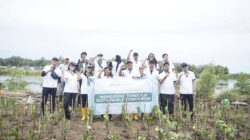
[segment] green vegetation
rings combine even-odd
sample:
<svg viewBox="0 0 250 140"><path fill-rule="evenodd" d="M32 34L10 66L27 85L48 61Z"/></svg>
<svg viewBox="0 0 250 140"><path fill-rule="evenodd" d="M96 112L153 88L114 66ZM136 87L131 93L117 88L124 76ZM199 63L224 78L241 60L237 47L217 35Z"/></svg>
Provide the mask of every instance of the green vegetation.
<svg viewBox="0 0 250 140"><path fill-rule="evenodd" d="M21 91L25 90L25 89L28 84L28 82L27 82L23 79L23 75L19 70L15 69L14 68L11 72L10 70L11 78L5 80L3 84L4 84L4 88L5 87L10 91Z"/></svg>

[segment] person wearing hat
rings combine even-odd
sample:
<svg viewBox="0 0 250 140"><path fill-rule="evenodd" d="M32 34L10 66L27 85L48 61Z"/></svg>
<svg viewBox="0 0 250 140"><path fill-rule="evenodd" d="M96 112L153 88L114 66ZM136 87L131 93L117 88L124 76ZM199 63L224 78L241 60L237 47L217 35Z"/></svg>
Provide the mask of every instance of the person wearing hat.
<svg viewBox="0 0 250 140"><path fill-rule="evenodd" d="M42 71L41 75L43 78L42 98L41 104L42 112L42 117L44 117L45 113L45 109L47 101L49 95L49 93L51 97L51 101L52 107L50 109L50 113L53 113L55 108L55 103L57 88L59 82L60 84L61 80L61 71L59 67L58 66L58 58L54 57L53 56L51 63L51 65L47 66L46 65Z"/></svg>
<svg viewBox="0 0 250 140"><path fill-rule="evenodd" d="M63 63L59 65L59 67L62 72L62 73L66 73L64 72L67 71L69 66L69 57L65 57L64 60L64 62ZM61 81L59 89L59 101L62 102L63 92L65 84L65 82Z"/></svg>
<svg viewBox="0 0 250 140"><path fill-rule="evenodd" d="M159 81L158 83L159 71L155 69L156 65L156 61L154 60L150 60L148 63L148 68L145 67L145 63L143 63L141 68L140 69L140 74L142 78L146 78L150 80L152 82L154 89L153 87L153 92L157 93L157 99L156 97L154 102L156 103L153 105L158 105L158 87ZM142 115L143 117L143 112Z"/></svg>
<svg viewBox="0 0 250 140"><path fill-rule="evenodd" d="M69 110L69 106L71 106L74 110L76 98L78 93L79 85L79 81L78 83L79 77L79 75L76 70L76 63L72 62L70 62L68 69L62 76L62 81L66 82L65 83L64 94L64 104L65 118L70 120L71 118L70 112Z"/></svg>
<svg viewBox="0 0 250 140"><path fill-rule="evenodd" d="M186 111L187 101L189 105L189 109L191 113L192 111L191 118L192 120L193 118L193 104L194 106L193 99L193 95L195 95L195 78L196 80L194 73L191 71L189 71L188 66L186 63L182 63L181 68L182 66L182 71L178 76L178 82L180 86L180 87L179 91L182 103L182 104L184 107L184 111ZM185 112L184 115L185 117Z"/></svg>
<svg viewBox="0 0 250 140"><path fill-rule="evenodd" d="M133 67L133 62L129 60L128 60L126 64L127 65L127 69L125 65L123 65L119 73L119 76L126 78L138 78L140 77L140 73L139 72L134 70ZM138 120L138 116L137 113L132 113L132 117L134 120Z"/></svg>
<svg viewBox="0 0 250 140"><path fill-rule="evenodd" d="M139 78L140 76L140 75L139 71L134 70L133 67L133 62L129 60L126 62L126 67L124 64L120 70L119 75L119 76L127 78Z"/></svg>
<svg viewBox="0 0 250 140"><path fill-rule="evenodd" d="M133 58L131 58L131 54L133 51L134 50L130 50L128 54L127 59L128 61L132 61L133 63L133 70L139 72L140 72L140 68L142 67L142 62L138 60L139 56L140 55L136 52L133 53Z"/></svg>
<svg viewBox="0 0 250 140"><path fill-rule="evenodd" d="M88 104L87 106L88 100L88 94L91 87L92 82L93 78L92 67L91 65L87 65L86 70L85 68L85 72L80 75L80 79L82 80L80 88L80 93L82 105L81 111L82 113L82 119L80 120L85 121L87 119L87 115L88 109L87 110Z"/></svg>
<svg viewBox="0 0 250 140"><path fill-rule="evenodd" d="M177 79L175 74L171 72L170 67L169 69L170 65L169 62L165 62L164 64L163 62L163 72L159 75L160 89L160 106L163 113L164 114L166 114L165 109L167 105L168 109L169 115L173 115L174 113L174 101L176 90L176 83Z"/></svg>

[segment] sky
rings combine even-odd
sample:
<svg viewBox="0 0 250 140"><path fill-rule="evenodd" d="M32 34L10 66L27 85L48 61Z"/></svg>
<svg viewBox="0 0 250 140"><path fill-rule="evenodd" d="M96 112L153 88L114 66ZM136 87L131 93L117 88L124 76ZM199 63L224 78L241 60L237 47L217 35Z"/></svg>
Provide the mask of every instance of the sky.
<svg viewBox="0 0 250 140"><path fill-rule="evenodd" d="M250 0L165 0L161 1L157 0L88 0L70 0L66 1L62 0L44 0L40 1L32 0L0 0L0 57L5 58L13 56L19 56L27 58L36 59L43 57L50 59L54 56L70 57L72 61L77 61L81 52L86 51L90 58L102 52L107 59L111 58L118 54L125 58L130 50L138 52L141 60L145 59L150 52L154 53L159 61L163 53L168 53L169 57L172 62L184 62L197 65L212 63L228 67L231 73L243 72L250 73Z"/></svg>

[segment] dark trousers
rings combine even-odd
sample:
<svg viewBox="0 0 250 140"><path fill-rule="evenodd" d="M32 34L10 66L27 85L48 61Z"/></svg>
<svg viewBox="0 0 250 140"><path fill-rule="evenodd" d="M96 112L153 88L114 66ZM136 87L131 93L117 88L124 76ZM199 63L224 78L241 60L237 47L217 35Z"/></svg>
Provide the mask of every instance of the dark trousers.
<svg viewBox="0 0 250 140"><path fill-rule="evenodd" d="M87 94L81 94L81 97L82 107L87 107L87 103L88 99L87 100L88 96Z"/></svg>
<svg viewBox="0 0 250 140"><path fill-rule="evenodd" d="M184 106L184 111L186 111L187 106L187 102L188 100L189 108L190 112L193 112L193 94L182 94L180 93L181 100L182 102L182 106ZM191 118L193 115L192 113Z"/></svg>
<svg viewBox="0 0 250 140"><path fill-rule="evenodd" d="M160 105L164 115L165 113L166 115L165 108L167 105L168 107L169 114L174 114L174 99L175 95L173 94L174 95L170 94L160 94Z"/></svg>
<svg viewBox="0 0 250 140"><path fill-rule="evenodd" d="M71 119L70 111L69 110L69 106L71 106L74 110L75 104L77 93L69 93L65 92L64 95L64 107L65 115L66 119Z"/></svg>
<svg viewBox="0 0 250 140"><path fill-rule="evenodd" d="M43 87L42 92L42 103L41 101L42 114L44 117L45 113L45 108L47 101L49 93L50 95L50 100L51 98L50 107L50 113L53 113L55 109L55 103L57 88L51 88ZM51 106L52 103L52 108Z"/></svg>

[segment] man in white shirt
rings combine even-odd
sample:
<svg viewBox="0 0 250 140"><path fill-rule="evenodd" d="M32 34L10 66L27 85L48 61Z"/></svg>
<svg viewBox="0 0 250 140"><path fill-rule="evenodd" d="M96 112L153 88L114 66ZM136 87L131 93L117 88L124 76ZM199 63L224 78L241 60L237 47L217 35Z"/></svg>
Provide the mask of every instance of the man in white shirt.
<svg viewBox="0 0 250 140"><path fill-rule="evenodd" d="M127 78L139 78L140 76L140 75L139 71L135 71L133 68L133 62L131 61L127 61L126 65L127 63L127 68L124 66L120 69L119 76Z"/></svg>
<svg viewBox="0 0 250 140"><path fill-rule="evenodd" d="M42 99L41 106L42 110L42 114L44 117L45 113L46 112L44 112L47 100L49 93L51 96L52 104L52 108L50 108L50 112L53 113L55 108L55 101L57 89L57 84L61 82L61 71L59 67L57 67L59 62L58 58L54 57L53 59L52 57L52 64L49 66L45 66L41 74L43 78L43 82Z"/></svg>
<svg viewBox="0 0 250 140"><path fill-rule="evenodd" d="M152 79L153 84L158 85L158 83L159 71L155 68L156 62L154 60L150 60L149 63L149 68L145 70L144 71L144 67L143 65L140 71L141 73L141 77L145 77L144 76L150 79L151 81Z"/></svg>
<svg viewBox="0 0 250 140"><path fill-rule="evenodd" d="M81 73L84 73L85 69L89 62L87 58L87 52L82 52L80 55L80 59L78 59L76 70Z"/></svg>
<svg viewBox="0 0 250 140"><path fill-rule="evenodd" d="M64 72L67 71L69 66L69 58L67 57L66 56L63 63L59 65L59 67L62 72L62 73L66 73ZM62 80L59 88L59 101L62 102L62 97L65 85L65 82L63 81Z"/></svg>
<svg viewBox="0 0 250 140"><path fill-rule="evenodd" d="M195 78L196 80L194 73L188 70L188 65L185 63L183 63L182 66L182 71L178 76L178 81L180 85L180 91L179 89L181 99L182 101L182 105L184 105L184 111L186 111L186 107L187 103L186 102L188 101L190 112L193 112L193 95L195 94ZM193 113L191 115L191 120L193 117Z"/></svg>
<svg viewBox="0 0 250 140"><path fill-rule="evenodd" d="M98 76L101 71L103 71L104 68L107 67L107 63L103 57L103 54L98 54L94 59L94 73L95 77L99 77Z"/></svg>
<svg viewBox="0 0 250 140"><path fill-rule="evenodd" d="M169 71L170 73L175 72L175 68L172 62L170 62L168 58L168 54L166 53L165 52L162 56L162 60L163 60L161 65L160 66L160 74L163 70L163 64L166 62L170 63L169 64Z"/></svg>
<svg viewBox="0 0 250 140"><path fill-rule="evenodd" d="M127 58L128 61L132 61L133 65L133 70L136 71L140 72L140 68L142 67L142 62L138 60L139 54L136 52L133 53L133 59L131 59L131 54L133 51L134 50L130 50Z"/></svg>
<svg viewBox="0 0 250 140"><path fill-rule="evenodd" d="M170 72L169 68L170 66L169 62L165 62L164 64L163 62L163 72L159 75L160 89L160 105L164 115L165 113L166 115L165 110L166 110L165 107L168 106L168 111L170 115L173 115L174 113L174 101L176 90L176 83L177 79L175 74L171 72Z"/></svg>

